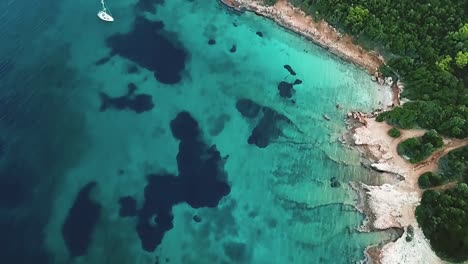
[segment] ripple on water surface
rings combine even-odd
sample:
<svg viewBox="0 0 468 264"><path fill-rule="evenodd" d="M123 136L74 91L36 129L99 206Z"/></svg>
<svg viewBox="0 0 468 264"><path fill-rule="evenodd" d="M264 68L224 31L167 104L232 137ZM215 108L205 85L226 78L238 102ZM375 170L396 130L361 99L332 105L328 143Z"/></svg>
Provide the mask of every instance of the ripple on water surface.
<svg viewBox="0 0 468 264"><path fill-rule="evenodd" d="M360 166L358 154L342 148L336 140L344 130L343 117L351 109L367 110L378 106L378 88L365 73L335 58L300 38L253 14L232 14L215 1L146 0L109 3L117 21L106 25L95 17L96 6L83 5L75 1L68 0L61 3L60 10L73 12L78 23L71 23L62 15L48 25L46 32L32 44L24 42L22 52L0 58L1 90L1 125L5 132L0 138L1 181L1 211L21 218L12 218L6 225L15 226L6 232L11 248L21 244L24 257L36 255L38 261L64 263L72 258L81 263L331 263L348 263L362 259L365 246L382 240L383 234L362 234L355 231L364 218L351 206L357 198L346 183L367 174ZM26 231L40 246L23 243ZM40 60L24 63L24 53Z"/></svg>

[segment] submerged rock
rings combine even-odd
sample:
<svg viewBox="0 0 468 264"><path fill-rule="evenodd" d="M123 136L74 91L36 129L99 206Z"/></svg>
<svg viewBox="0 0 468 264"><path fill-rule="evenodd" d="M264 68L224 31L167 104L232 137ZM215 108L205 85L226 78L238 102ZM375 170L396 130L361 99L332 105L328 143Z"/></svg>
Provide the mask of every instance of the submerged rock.
<svg viewBox="0 0 468 264"><path fill-rule="evenodd" d="M280 127L282 123L292 123L288 118L272 109L267 107L263 107L263 115L252 132L248 140L248 144L254 144L260 148L264 148L268 146L271 141L276 139L283 133Z"/></svg>
<svg viewBox="0 0 468 264"><path fill-rule="evenodd" d="M137 213L138 219L136 228L143 249L150 252L154 251L163 239L165 232L173 228L173 218L172 209L174 205L184 202L193 208L208 207L216 207L221 199L230 193L230 187L226 181L226 174L223 168L225 160L215 146L209 146L203 141L198 122L187 112L181 112L169 123L173 135L179 142L179 151L177 155L178 176L170 174L152 174L147 177L148 183L144 190L144 202L142 208ZM194 217L194 221L201 221L200 217Z"/></svg>
<svg viewBox="0 0 468 264"><path fill-rule="evenodd" d="M154 103L152 101L152 96L147 94L140 94L134 95L134 93L137 88L135 84L131 83L128 86L128 90L127 94L122 96L116 97L112 97L100 91L101 104L100 109L101 112L105 111L109 108L120 110L130 109L139 114L140 113L151 110L154 106Z"/></svg>
<svg viewBox="0 0 468 264"><path fill-rule="evenodd" d="M292 124L291 120L290 120L285 116L268 107L262 106L249 99L239 99L236 104L236 108L241 114L243 116L250 119L258 117L260 113L262 114L258 120L256 126L252 131L247 141L249 144L253 144L260 148L264 148L268 146L272 141L276 139L282 134L282 130L281 126L285 124Z"/></svg>
<svg viewBox="0 0 468 264"><path fill-rule="evenodd" d="M181 46L174 37L168 38L169 35L174 36L176 35L164 30L164 23L161 21L151 21L143 17L139 16L135 20L132 30L128 33L122 34L118 33L107 38L106 43L111 50L111 55L119 55L127 59L132 61L136 64L153 72L156 79L160 82L166 84L173 84L177 83L182 79L181 74L185 67L185 64L188 54Z"/></svg>
<svg viewBox="0 0 468 264"><path fill-rule="evenodd" d="M294 91L293 84L282 81L278 84L278 88L280 96L284 98L291 98L295 90Z"/></svg>
<svg viewBox="0 0 468 264"><path fill-rule="evenodd" d="M133 65L129 65L127 68L127 73L130 74L138 73L139 71L138 67L136 65L132 64Z"/></svg>
<svg viewBox="0 0 468 264"><path fill-rule="evenodd" d="M197 215L194 215L193 218L194 221L198 223L202 221L201 217Z"/></svg>
<svg viewBox="0 0 468 264"><path fill-rule="evenodd" d="M124 217L132 217L137 215L137 203L135 199L130 196L126 196L119 199L120 208L119 212L119 216Z"/></svg>
<svg viewBox="0 0 468 264"><path fill-rule="evenodd" d="M330 186L333 188L337 188L341 186L341 184L336 177L332 177L330 180Z"/></svg>
<svg viewBox="0 0 468 264"><path fill-rule="evenodd" d="M239 99L236 103L236 108L244 117L253 118L257 116L261 108L261 106L249 99Z"/></svg>
<svg viewBox="0 0 468 264"><path fill-rule="evenodd" d="M235 53L237 50L237 49L236 45L232 45L231 49L229 50L231 53Z"/></svg>
<svg viewBox="0 0 468 264"><path fill-rule="evenodd" d="M292 75L295 76L296 74L296 73L292 68L291 66L286 64L285 66L284 64L284 68Z"/></svg>
<svg viewBox="0 0 468 264"><path fill-rule="evenodd" d="M96 185L96 182L90 182L80 190L71 208L62 227L62 235L66 246L72 258L73 257L82 256L86 254L88 248L91 241L91 237L99 218L101 210L101 206L97 203L91 200L90 193Z"/></svg>

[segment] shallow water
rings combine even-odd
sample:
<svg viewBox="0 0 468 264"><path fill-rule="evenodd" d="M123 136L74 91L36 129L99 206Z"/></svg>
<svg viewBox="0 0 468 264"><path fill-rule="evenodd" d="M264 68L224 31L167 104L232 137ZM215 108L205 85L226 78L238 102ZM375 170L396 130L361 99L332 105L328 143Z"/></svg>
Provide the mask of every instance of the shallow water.
<svg viewBox="0 0 468 264"><path fill-rule="evenodd" d="M0 50L0 131L1 253L2 263L342 263L351 263L364 258L363 249L386 238L384 233L361 234L356 231L364 217L353 208L357 197L346 183L354 180L369 181L367 171L361 168L358 153L342 148L337 139L344 130L343 116L350 110L369 110L379 106L379 89L363 71L332 56L316 46L264 19L251 14L234 14L215 1L143 0L107 1L117 21L110 24L99 21L95 15L100 3L70 1L35 1L17 0L0 4L0 28L2 39ZM294 86L291 98L281 97L277 87L280 82L293 83L297 78L303 82ZM128 207L129 216L119 216L119 199L129 195L137 208ZM242 115L237 102L249 98L251 115ZM296 76L284 68L290 64ZM333 177L340 187L331 187ZM17 10L27 10L20 17Z"/></svg>

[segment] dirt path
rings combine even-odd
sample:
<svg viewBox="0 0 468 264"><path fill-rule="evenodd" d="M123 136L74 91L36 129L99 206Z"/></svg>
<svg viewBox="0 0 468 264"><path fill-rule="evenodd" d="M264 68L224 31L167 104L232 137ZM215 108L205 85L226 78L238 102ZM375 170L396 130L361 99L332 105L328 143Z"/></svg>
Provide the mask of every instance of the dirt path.
<svg viewBox="0 0 468 264"><path fill-rule="evenodd" d="M368 214L373 216L371 225L376 229L384 229L394 227L405 227L412 225L415 233L413 241L408 243L404 236L396 241L385 245L380 252L373 252L374 258L378 253L378 259L373 259L383 264L405 263L416 264L443 263L431 249L430 244L425 238L417 223L414 213L416 207L420 201L422 193L417 183L419 175L427 171L436 171L440 158L454 149L468 145L468 139L444 139L445 145L425 160L416 164L412 164L397 154L397 144L409 138L422 136L426 130L402 130L399 138L391 138L387 133L391 126L383 122L379 123L372 119L368 119L368 125L354 129L353 139L363 153L373 162L372 167L379 170L389 172L403 176L404 180L391 185L373 186L365 186L366 191L365 195ZM456 183L450 183L436 188L441 191L451 187Z"/></svg>

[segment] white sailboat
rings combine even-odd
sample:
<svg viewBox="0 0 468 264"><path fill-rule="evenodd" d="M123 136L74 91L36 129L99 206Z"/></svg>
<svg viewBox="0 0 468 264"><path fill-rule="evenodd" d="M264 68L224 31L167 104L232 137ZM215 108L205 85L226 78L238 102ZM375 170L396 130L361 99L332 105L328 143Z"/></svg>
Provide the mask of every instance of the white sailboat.
<svg viewBox="0 0 468 264"><path fill-rule="evenodd" d="M102 10L97 13L97 15L101 20L109 22L113 22L114 20L110 12L106 7L104 0L101 0L102 8Z"/></svg>

